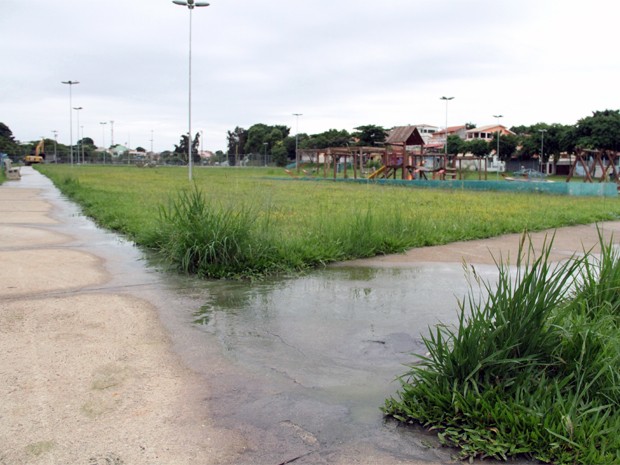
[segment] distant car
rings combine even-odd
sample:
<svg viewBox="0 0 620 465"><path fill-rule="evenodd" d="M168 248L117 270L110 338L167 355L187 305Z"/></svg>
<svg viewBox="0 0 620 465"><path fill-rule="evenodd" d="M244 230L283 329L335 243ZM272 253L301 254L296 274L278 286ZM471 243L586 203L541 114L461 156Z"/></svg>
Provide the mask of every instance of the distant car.
<svg viewBox="0 0 620 465"><path fill-rule="evenodd" d="M546 174L543 173L539 171L532 169L521 168L520 170L513 172L513 176L519 178L537 179L541 179L546 177Z"/></svg>

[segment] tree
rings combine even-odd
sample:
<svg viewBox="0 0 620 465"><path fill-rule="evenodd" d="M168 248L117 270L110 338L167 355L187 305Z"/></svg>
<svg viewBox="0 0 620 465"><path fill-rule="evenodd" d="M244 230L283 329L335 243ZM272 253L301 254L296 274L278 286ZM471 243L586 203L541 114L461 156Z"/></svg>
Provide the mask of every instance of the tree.
<svg viewBox="0 0 620 465"><path fill-rule="evenodd" d="M24 153L22 149L19 145L15 140L12 132L6 124L0 122L0 152L5 153L13 157L21 157Z"/></svg>
<svg viewBox="0 0 620 465"><path fill-rule="evenodd" d="M518 126L510 129L517 134L518 142L518 155L520 159L529 159L536 155L540 155L541 147L543 151L543 161L547 161L551 157L558 157L561 152L573 151L575 146L574 127L558 124L549 125L545 123L539 123L529 126Z"/></svg>
<svg viewBox="0 0 620 465"><path fill-rule="evenodd" d="M288 161L289 155L287 148L284 141L279 141L272 149L271 154L272 152L272 158L276 165L280 167L286 166Z"/></svg>
<svg viewBox="0 0 620 465"><path fill-rule="evenodd" d="M182 160L186 163L188 163L188 136L183 133L179 144L175 146L174 153ZM192 161L195 163L200 161L198 153L198 148L200 140L200 133L196 133L196 135L192 142L191 151L192 157Z"/></svg>
<svg viewBox="0 0 620 465"><path fill-rule="evenodd" d="M385 142L388 134L386 130L382 126L372 125L363 125L355 128L357 132L352 133L352 137L358 139L356 145L363 146L374 146L379 144Z"/></svg>
<svg viewBox="0 0 620 465"><path fill-rule="evenodd" d="M248 135L248 131L238 126L232 131L227 131L228 149L228 160L230 166L235 166L238 156L242 154Z"/></svg>
<svg viewBox="0 0 620 465"><path fill-rule="evenodd" d="M601 149L620 150L620 110L605 110L603 111L594 111L593 115L579 120L575 126L574 138L577 147L592 149Z"/></svg>
<svg viewBox="0 0 620 465"><path fill-rule="evenodd" d="M247 134L247 138L244 147L245 153L262 153L264 149L264 144L268 144L268 148L272 148L279 142L283 141L290 134L290 128L282 125L277 125L271 126L263 124L255 124L248 129Z"/></svg>
<svg viewBox="0 0 620 465"><path fill-rule="evenodd" d="M449 135L447 139L447 150L448 154L453 155L461 153L464 153L464 147L465 141L458 136L454 135Z"/></svg>
<svg viewBox="0 0 620 465"><path fill-rule="evenodd" d="M492 148L496 150L497 149L498 135L499 137L499 156L501 160L506 160L512 157L516 151L518 144L518 137L512 134L500 135L499 131L494 134L491 142L489 143Z"/></svg>
<svg viewBox="0 0 620 465"><path fill-rule="evenodd" d="M462 148L463 153L470 153L475 156L479 156L479 157L488 155L490 151L489 143L487 141L480 139L469 140L464 142Z"/></svg>
<svg viewBox="0 0 620 465"><path fill-rule="evenodd" d="M350 145L351 135L345 130L331 129L322 133L310 136L310 137L299 144L303 148L317 149L332 147L345 147Z"/></svg>

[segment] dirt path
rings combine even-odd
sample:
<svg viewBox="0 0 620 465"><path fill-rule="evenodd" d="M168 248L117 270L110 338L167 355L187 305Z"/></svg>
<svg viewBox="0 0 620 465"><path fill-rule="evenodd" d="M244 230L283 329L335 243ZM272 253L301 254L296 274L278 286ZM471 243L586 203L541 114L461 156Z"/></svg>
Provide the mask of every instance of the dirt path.
<svg viewBox="0 0 620 465"><path fill-rule="evenodd" d="M246 447L277 447L277 444L261 444L237 431L218 429L209 414L209 380L189 369L177 355L153 299L125 292L117 285L120 279L114 261L132 260L128 257L113 257L105 244L99 248L85 247L85 232L63 224L69 220L58 213L58 203L50 200L50 187L36 187L39 175L31 169L22 169L23 179L0 186L0 387L0 465L43 464L123 465L242 464ZM408 266L415 263L440 261L451 262L490 263L490 252L515 255L519 236L513 236L414 250L409 253L353 262L370 266ZM319 463L347 464L383 464L449 463L442 459L419 462L397 458L362 443L333 452ZM559 259L597 243L597 229L593 226L578 226L558 231L553 250L554 257ZM212 377L226 373L219 360L213 359ZM605 234L620 231L620 222L604 224ZM542 243L545 233L532 235L536 244ZM295 463L318 463L312 456Z"/></svg>

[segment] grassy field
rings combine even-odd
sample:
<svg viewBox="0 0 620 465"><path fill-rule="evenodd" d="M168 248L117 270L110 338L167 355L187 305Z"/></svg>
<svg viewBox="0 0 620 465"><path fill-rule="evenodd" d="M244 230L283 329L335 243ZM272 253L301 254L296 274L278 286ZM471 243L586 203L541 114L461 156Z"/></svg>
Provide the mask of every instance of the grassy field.
<svg viewBox="0 0 620 465"><path fill-rule="evenodd" d="M431 190L370 185L354 185L326 182L313 183L276 179L286 175L279 169L198 168L194 170L194 183L188 181L186 168L153 168L88 166L42 165L36 168L49 176L62 191L82 205L85 212L103 226L126 234L140 245L159 250L182 270L216 278L260 275L298 270L330 262L403 251L409 248L494 236L506 233L539 230L568 225L618 219L620 215L620 203L617 199L560 197L547 195Z"/></svg>

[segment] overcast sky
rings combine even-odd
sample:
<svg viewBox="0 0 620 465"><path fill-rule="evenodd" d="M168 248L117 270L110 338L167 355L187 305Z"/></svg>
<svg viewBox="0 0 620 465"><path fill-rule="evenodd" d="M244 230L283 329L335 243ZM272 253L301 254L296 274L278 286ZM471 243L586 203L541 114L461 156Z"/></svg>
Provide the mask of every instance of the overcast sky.
<svg viewBox="0 0 620 465"><path fill-rule="evenodd" d="M226 150L226 131L259 123L288 125L300 131L311 134L334 128L350 130L360 125L373 124L389 127L410 124L445 126L446 106L441 96L453 97L447 112L449 126L471 122L479 126L495 123L493 115L502 114L501 124L509 126L541 122L571 124L597 110L620 108L620 59L618 54L620 2L600 0L382 0L211 0L210 7L193 9L192 132L204 131L204 150ZM0 0L0 121L9 126L17 140L29 141L58 132L58 142L69 143L69 87L60 81L74 80L72 105L84 107L79 114L85 137L92 137L97 145L111 144L111 121L114 121L114 142L151 149L151 136L155 151L171 150L188 128L188 82L189 10L165 0ZM77 136L77 112L73 114L73 141Z"/></svg>

